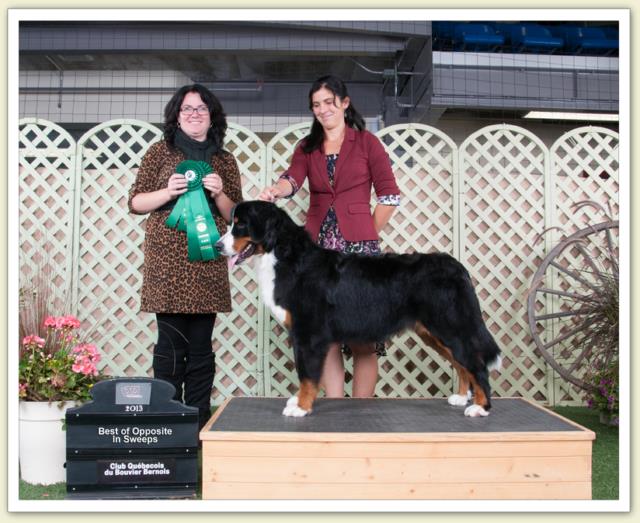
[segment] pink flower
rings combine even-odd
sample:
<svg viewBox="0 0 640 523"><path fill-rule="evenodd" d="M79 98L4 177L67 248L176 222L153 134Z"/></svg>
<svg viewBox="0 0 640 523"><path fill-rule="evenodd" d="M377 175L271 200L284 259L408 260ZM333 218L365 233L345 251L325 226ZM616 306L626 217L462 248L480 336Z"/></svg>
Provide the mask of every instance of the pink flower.
<svg viewBox="0 0 640 523"><path fill-rule="evenodd" d="M44 324L45 327L57 329L68 329L72 330L80 327L80 322L75 316L71 315L64 316L58 316L60 317L49 316L45 319Z"/></svg>
<svg viewBox="0 0 640 523"><path fill-rule="evenodd" d="M24 337L22 341L23 345L24 346L35 345L40 348L43 348L45 344L45 340L36 335L29 335Z"/></svg>
<svg viewBox="0 0 640 523"><path fill-rule="evenodd" d="M101 358L97 348L94 344L83 343L78 345L72 349L72 353L82 356L84 356L88 358L94 362L99 362Z"/></svg>
<svg viewBox="0 0 640 523"><path fill-rule="evenodd" d="M85 359L79 359L81 360L76 359L76 363L72 364L72 370L77 373L80 373L84 375L91 375L96 376L98 373L96 366L89 360Z"/></svg>
<svg viewBox="0 0 640 523"><path fill-rule="evenodd" d="M56 328L57 323L56 320L57 318L52 316L48 316L44 321L44 326L47 327L51 327Z"/></svg>
<svg viewBox="0 0 640 523"><path fill-rule="evenodd" d="M75 354L74 364L72 366L72 370L77 373L81 373L85 375L90 375L97 376L98 372L96 364L100 361L101 357L96 346L92 344L80 344L72 349L72 353Z"/></svg>
<svg viewBox="0 0 640 523"><path fill-rule="evenodd" d="M69 327L67 328L75 329L80 327L80 322L77 318L72 315L68 315L60 318L62 328Z"/></svg>

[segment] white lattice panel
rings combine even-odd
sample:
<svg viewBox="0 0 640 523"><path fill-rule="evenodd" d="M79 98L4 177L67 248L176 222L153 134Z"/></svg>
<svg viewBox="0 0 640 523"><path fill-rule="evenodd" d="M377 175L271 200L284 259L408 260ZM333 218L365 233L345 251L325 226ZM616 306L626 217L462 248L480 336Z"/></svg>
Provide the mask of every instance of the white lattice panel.
<svg viewBox="0 0 640 523"><path fill-rule="evenodd" d="M447 135L432 127L419 124L400 124L385 128L377 133L389 155L401 194L401 203L381 234L383 251L400 253L417 252L444 252L454 254L455 237L454 212L454 175L457 159L457 146ZM392 337L387 348L388 357L379 359L380 376L377 394L394 397L424 397L445 396L451 394L453 381L451 366L431 349L426 349L422 340L411 331ZM375 205L375 194L371 202Z"/></svg>
<svg viewBox="0 0 640 523"><path fill-rule="evenodd" d="M300 140L306 136L309 132L311 127L309 123L294 124L273 137L267 145L267 169L265 179L265 185L271 185L276 183L280 175L288 169L292 155ZM281 200L279 203L293 218L298 224L304 224L309 203L308 182L305 182L296 194L292 198L285 200Z"/></svg>
<svg viewBox="0 0 640 523"><path fill-rule="evenodd" d="M216 405L220 404L228 397L236 395L260 395L264 387L264 377L262 351L263 347L263 334L261 328L264 314L263 309L259 303L257 281L253 264L247 263L233 269L230 274L232 313L219 314L214 331L213 344L216 356L216 370L214 382L213 401ZM239 125L229 124L226 135L225 148L235 156L241 174L243 196L246 200L254 198L262 188L265 168L265 145L256 134Z"/></svg>
<svg viewBox="0 0 640 523"><path fill-rule="evenodd" d="M143 259L142 247L144 234L142 227L144 217L130 214L127 205L128 193L143 156L150 144L158 140L161 134L159 129L145 122L130 120L112 120L92 129L79 139L79 155L81 159L77 173L76 183L79 190L77 223L75 229L77 268L74 287L77 292L78 315L88 324L95 325L94 339L103 352L103 364L111 375L146 375L151 371L152 351L156 336L153 315L139 312L139 294L142 278L140 270Z"/></svg>
<svg viewBox="0 0 640 523"><path fill-rule="evenodd" d="M72 215L74 187L75 142L65 130L52 122L31 118L20 121L19 146L19 230L20 288L26 292L37 284L37 278L44 270L48 270L52 276L50 292L54 308L61 314L71 306L70 286L71 282L72 260L70 255L73 230Z"/></svg>
<svg viewBox="0 0 640 523"><path fill-rule="evenodd" d="M293 353L287 332L271 314L270 310L265 310L265 346L266 396L289 396L296 391L298 380L293 359ZM310 125L308 122L291 126L274 136L268 143L266 153L266 175L264 179L264 186L275 184L280 176L289 166L290 160L299 141L309 133ZM309 202L308 182L305 182L293 198L286 200L280 200L279 204L287 211L299 225L304 223Z"/></svg>
<svg viewBox="0 0 640 523"><path fill-rule="evenodd" d="M607 220L605 214L592 207L573 208L575 203L587 200L592 200L603 206L606 212L614 219L618 216L619 173L618 150L618 134L606 128L594 127L583 127L567 132L551 146L551 173L554 183L554 192L553 196L556 207L554 225L558 227L562 234L569 234L591 223L596 223Z"/></svg>
<svg viewBox="0 0 640 523"><path fill-rule="evenodd" d="M537 137L524 129L507 125L497 125L484 128L468 137L460 147L460 163L462 198L461 205L462 234L461 241L461 260L473 276L485 319L491 332L504 353L503 367L500 373L492 372L492 387L495 394L503 396L524 396L540 401L547 400L546 363L534 348L527 322L526 299L531 277L543 255L543 245L535 240L544 229L544 174L548 166L547 150Z"/></svg>

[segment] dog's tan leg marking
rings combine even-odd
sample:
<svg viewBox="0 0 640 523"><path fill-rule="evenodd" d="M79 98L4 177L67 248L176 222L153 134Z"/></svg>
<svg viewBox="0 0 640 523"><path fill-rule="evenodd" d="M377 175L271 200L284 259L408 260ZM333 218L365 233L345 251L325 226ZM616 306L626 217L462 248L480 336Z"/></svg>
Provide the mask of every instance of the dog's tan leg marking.
<svg viewBox="0 0 640 523"><path fill-rule="evenodd" d="M285 318L283 324L286 329L291 330L292 326L292 319L290 311L286 310L285 311Z"/></svg>
<svg viewBox="0 0 640 523"><path fill-rule="evenodd" d="M468 394L470 386L469 373L463 367L456 363L453 364L453 365L458 375L459 380L458 395L462 396L466 396Z"/></svg>
<svg viewBox="0 0 640 523"><path fill-rule="evenodd" d="M474 394L474 404L484 408L487 406L488 401L485 393L481 386L477 382L474 377L470 372L466 371L468 374L470 382L473 386Z"/></svg>
<svg viewBox="0 0 640 523"><path fill-rule="evenodd" d="M312 410L312 406L317 396L318 392L318 384L317 384L310 380L307 379L302 381L298 395L298 407L304 410L309 412Z"/></svg>

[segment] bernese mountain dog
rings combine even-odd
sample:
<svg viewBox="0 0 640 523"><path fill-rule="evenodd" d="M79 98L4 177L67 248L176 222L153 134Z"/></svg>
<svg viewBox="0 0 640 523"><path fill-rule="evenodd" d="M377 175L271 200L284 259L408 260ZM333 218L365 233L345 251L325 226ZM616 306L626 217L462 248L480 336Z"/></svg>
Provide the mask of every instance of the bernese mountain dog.
<svg viewBox="0 0 640 523"><path fill-rule="evenodd" d="M403 329L412 328L424 342L452 364L459 377L459 392L447 398L450 405L465 406L472 397L474 403L464 410L466 417L487 416L491 406L490 397L489 371L500 366L500 350L484 323L469 273L456 259L445 253L384 254L379 256L346 254L321 248L314 243L303 227L296 225L286 212L272 203L261 201L245 201L234 208L231 228L215 246L228 258L230 267L241 263L254 254L261 254L257 269L262 297L275 316L289 330L300 387L297 395L289 399L283 412L287 416L304 416L310 413L317 394L324 362L330 344L340 342L381 342Z"/></svg>

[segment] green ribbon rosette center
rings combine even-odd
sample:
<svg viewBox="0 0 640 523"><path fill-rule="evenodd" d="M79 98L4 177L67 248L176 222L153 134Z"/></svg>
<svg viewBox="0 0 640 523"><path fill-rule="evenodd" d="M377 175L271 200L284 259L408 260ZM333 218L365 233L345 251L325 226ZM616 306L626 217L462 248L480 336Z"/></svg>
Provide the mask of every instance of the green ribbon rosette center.
<svg viewBox="0 0 640 523"><path fill-rule="evenodd" d="M217 258L219 254L215 247L215 243L221 238L216 226L202 184L202 179L213 171L211 167L207 162L202 161L184 160L176 168L176 172L184 175L187 181L187 192L180 196L165 223L169 228L176 228L180 231L186 232L189 261L208 261Z"/></svg>

